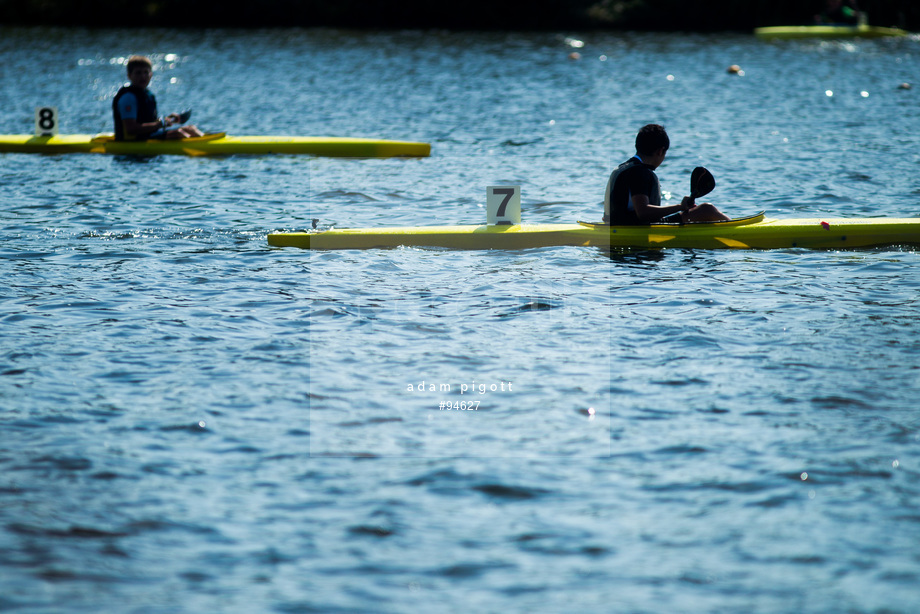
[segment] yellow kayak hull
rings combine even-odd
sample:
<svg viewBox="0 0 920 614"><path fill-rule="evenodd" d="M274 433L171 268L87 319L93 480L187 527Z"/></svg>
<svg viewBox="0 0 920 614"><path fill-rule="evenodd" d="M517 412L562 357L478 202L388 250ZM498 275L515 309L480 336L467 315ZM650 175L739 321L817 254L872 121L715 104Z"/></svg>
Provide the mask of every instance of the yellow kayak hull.
<svg viewBox="0 0 920 614"><path fill-rule="evenodd" d="M323 250L390 248L402 246L444 248L470 250L501 249L511 250L557 246L577 246L647 248L749 249L805 248L829 249L897 245L920 245L920 218L786 219L768 219L758 215L728 222L679 225L611 226L584 223L566 224L482 225L337 229L320 232L278 232L267 235L270 246Z"/></svg>
<svg viewBox="0 0 920 614"><path fill-rule="evenodd" d="M122 155L187 155L191 156L228 155L304 154L331 157L377 158L394 157L425 157L430 155L430 143L339 137L232 136L220 133L198 137L174 140L116 141L111 134L93 135L78 134L43 137L28 135L0 135L0 152L54 154L77 153L96 153Z"/></svg>
<svg viewBox="0 0 920 614"><path fill-rule="evenodd" d="M812 26L781 26L756 28L754 32L757 37L763 39L797 39L812 38L831 39L854 38L873 38L907 36L909 32L896 28L865 25L857 26L835 25L814 25Z"/></svg>

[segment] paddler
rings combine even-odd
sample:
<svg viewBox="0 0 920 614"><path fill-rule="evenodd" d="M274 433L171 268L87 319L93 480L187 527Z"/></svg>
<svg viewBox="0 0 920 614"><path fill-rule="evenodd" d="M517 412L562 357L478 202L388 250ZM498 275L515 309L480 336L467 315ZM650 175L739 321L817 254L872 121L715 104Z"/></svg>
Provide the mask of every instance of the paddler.
<svg viewBox="0 0 920 614"><path fill-rule="evenodd" d="M815 16L816 24L835 25L858 25L860 13L857 6L855 0L826 0L825 9L821 14Z"/></svg>
<svg viewBox="0 0 920 614"><path fill-rule="evenodd" d="M204 135L195 125L182 125L179 114L174 113L162 118L158 116L156 100L153 94L148 88L153 72L152 63L147 57L136 55L129 57L127 64L127 75L130 83L122 87L115 96L112 106L114 119L116 140L178 139Z"/></svg>
<svg viewBox="0 0 920 614"><path fill-rule="evenodd" d="M604 223L616 225L640 225L654 223L680 223L730 220L710 203L696 205L690 196L684 197L679 205L661 205L661 190L658 178L654 171L665 159L670 143L664 127L656 124L650 124L641 128L636 138L636 154L613 171L607 185L604 201L605 206Z"/></svg>

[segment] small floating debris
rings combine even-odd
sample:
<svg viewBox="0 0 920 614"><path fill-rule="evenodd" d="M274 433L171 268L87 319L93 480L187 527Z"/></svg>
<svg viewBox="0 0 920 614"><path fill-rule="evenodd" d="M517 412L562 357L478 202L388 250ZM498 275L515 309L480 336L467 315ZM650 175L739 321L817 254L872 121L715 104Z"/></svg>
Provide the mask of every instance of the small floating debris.
<svg viewBox="0 0 920 614"><path fill-rule="evenodd" d="M742 68L737 64L733 64L726 69L729 74L734 74L740 76L744 76L744 72Z"/></svg>
<svg viewBox="0 0 920 614"><path fill-rule="evenodd" d="M581 58L581 54L577 52L573 52L568 55L569 60L580 60Z"/></svg>
<svg viewBox="0 0 920 614"><path fill-rule="evenodd" d="M901 83L898 87L898 89L905 90L909 90L913 87L910 83L904 82L905 83Z"/></svg>

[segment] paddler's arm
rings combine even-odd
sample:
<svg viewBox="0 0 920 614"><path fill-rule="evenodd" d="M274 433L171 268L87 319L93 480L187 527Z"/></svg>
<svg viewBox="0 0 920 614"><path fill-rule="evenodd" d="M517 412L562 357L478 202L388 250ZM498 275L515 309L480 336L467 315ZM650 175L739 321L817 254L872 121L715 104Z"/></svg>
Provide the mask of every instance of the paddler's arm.
<svg viewBox="0 0 920 614"><path fill-rule="evenodd" d="M681 204L661 206L651 205L647 196L642 194L637 194L632 196L631 201L636 214L641 221L646 222L653 222L672 214L685 211L692 209L694 205L692 200L688 197L683 197Z"/></svg>
<svg viewBox="0 0 920 614"><path fill-rule="evenodd" d="M139 123L135 119L131 118L132 119L123 119L123 125L125 134L133 137L150 135L166 125L163 121L159 120L155 122Z"/></svg>

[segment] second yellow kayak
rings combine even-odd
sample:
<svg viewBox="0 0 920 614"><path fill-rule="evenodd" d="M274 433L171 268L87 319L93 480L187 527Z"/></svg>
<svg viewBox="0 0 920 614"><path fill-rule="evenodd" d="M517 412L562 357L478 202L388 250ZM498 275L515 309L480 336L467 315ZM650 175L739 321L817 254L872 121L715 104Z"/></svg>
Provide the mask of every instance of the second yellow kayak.
<svg viewBox="0 0 920 614"><path fill-rule="evenodd" d="M224 133L216 133L203 136L177 140L116 141L111 134L91 135L79 134L48 136L16 135L0 135L0 152L54 154L77 153L95 153L129 155L187 155L192 156L245 154L254 155L281 154L302 154L331 157L377 158L396 157L425 157L430 155L430 143L363 138L331 137L241 136L230 136Z"/></svg>

